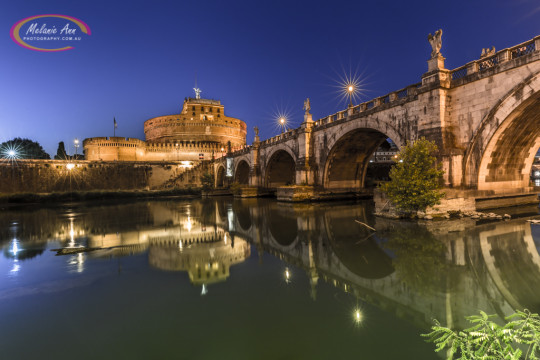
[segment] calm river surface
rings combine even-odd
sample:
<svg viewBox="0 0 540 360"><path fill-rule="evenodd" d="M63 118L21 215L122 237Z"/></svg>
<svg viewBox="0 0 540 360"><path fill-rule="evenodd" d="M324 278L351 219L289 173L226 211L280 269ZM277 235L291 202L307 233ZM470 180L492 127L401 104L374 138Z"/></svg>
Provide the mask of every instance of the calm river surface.
<svg viewBox="0 0 540 360"><path fill-rule="evenodd" d="M468 326L463 317L482 311L503 316L517 308L540 312L540 225L531 225L525 219L540 218L538 207L514 209L521 216L508 221L480 224L471 219L421 224L374 218L370 202L305 205L282 204L270 199L238 200L223 198L207 200L169 200L116 203L82 203L44 207L4 207L0 213L0 359L438 359L432 344L425 343L419 334L429 331L433 317L454 329ZM368 224L376 229L375 233L354 220Z"/></svg>

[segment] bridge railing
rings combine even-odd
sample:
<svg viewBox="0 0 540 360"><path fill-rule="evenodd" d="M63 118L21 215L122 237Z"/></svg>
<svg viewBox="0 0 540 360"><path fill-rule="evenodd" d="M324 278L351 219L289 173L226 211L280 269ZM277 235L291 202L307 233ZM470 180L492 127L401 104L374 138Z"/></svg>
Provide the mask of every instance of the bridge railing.
<svg viewBox="0 0 540 360"><path fill-rule="evenodd" d="M272 144L283 141L285 141L292 138L296 138L298 135L299 129L290 129L285 132L275 136L263 141L261 141L261 146Z"/></svg>
<svg viewBox="0 0 540 360"><path fill-rule="evenodd" d="M417 93L417 89L422 83L417 83L407 87L382 96L360 104L346 110L341 111L315 121L314 126L317 127L323 126L340 120L358 116L362 113L369 111L379 106L396 102L400 102L407 97L414 97Z"/></svg>
<svg viewBox="0 0 540 360"><path fill-rule="evenodd" d="M252 145L247 145L242 148L234 151L232 153L233 156L238 156L249 153L251 151Z"/></svg>
<svg viewBox="0 0 540 360"><path fill-rule="evenodd" d="M540 35L538 37L512 47L501 50L490 56L475 60L455 69L450 71L452 80L457 80L472 74L484 71L495 67L505 62L528 55L540 49Z"/></svg>

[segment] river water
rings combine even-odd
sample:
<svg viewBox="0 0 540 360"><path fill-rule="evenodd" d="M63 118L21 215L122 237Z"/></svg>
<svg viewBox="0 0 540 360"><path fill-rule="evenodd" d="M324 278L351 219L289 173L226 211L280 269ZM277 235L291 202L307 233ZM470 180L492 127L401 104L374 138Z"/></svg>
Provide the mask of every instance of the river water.
<svg viewBox="0 0 540 360"><path fill-rule="evenodd" d="M540 313L540 225L533 225L525 220L540 217L538 207L514 209L512 221L480 223L470 219L420 224L372 217L371 202L302 205L282 204L270 199L237 200L220 198L205 200L173 200L68 204L45 207L8 207L0 211L0 359L410 359L441 359L419 334L427 332L435 319L455 329L469 326L463 317L483 311L503 316L524 308ZM357 221L373 226L375 232Z"/></svg>

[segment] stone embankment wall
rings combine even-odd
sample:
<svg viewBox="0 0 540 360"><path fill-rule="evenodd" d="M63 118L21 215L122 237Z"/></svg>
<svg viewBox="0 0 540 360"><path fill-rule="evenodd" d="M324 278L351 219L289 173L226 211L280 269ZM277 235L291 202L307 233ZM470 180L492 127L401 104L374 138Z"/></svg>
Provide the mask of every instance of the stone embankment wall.
<svg viewBox="0 0 540 360"><path fill-rule="evenodd" d="M201 181L201 177L205 174L209 174L214 176L213 167L209 161L203 161L191 168L190 168L167 181L163 186L163 188L180 188L199 187L202 185Z"/></svg>
<svg viewBox="0 0 540 360"><path fill-rule="evenodd" d="M18 160L14 162L0 162L0 193L8 194L13 193L41 193L71 191L106 190L127 190L160 189L170 180L178 176L187 169L178 163L123 162L64 161L56 160Z"/></svg>

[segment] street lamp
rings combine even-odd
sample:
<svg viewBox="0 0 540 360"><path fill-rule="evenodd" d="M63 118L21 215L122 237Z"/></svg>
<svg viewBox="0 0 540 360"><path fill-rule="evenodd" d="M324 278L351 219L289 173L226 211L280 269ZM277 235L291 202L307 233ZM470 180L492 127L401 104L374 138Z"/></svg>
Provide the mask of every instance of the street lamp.
<svg viewBox="0 0 540 360"><path fill-rule="evenodd" d="M350 102L349 106L351 107L353 106L352 103L352 96L354 92L354 87L353 85L349 85L347 89L349 96Z"/></svg>
<svg viewBox="0 0 540 360"><path fill-rule="evenodd" d="M286 127L286 124L287 120L284 116L280 116L282 117L279 117L278 121L280 128L281 126L282 133L283 133Z"/></svg>
<svg viewBox="0 0 540 360"><path fill-rule="evenodd" d="M77 156L79 145L79 139L77 138L74 139L75 153L75 159Z"/></svg>

